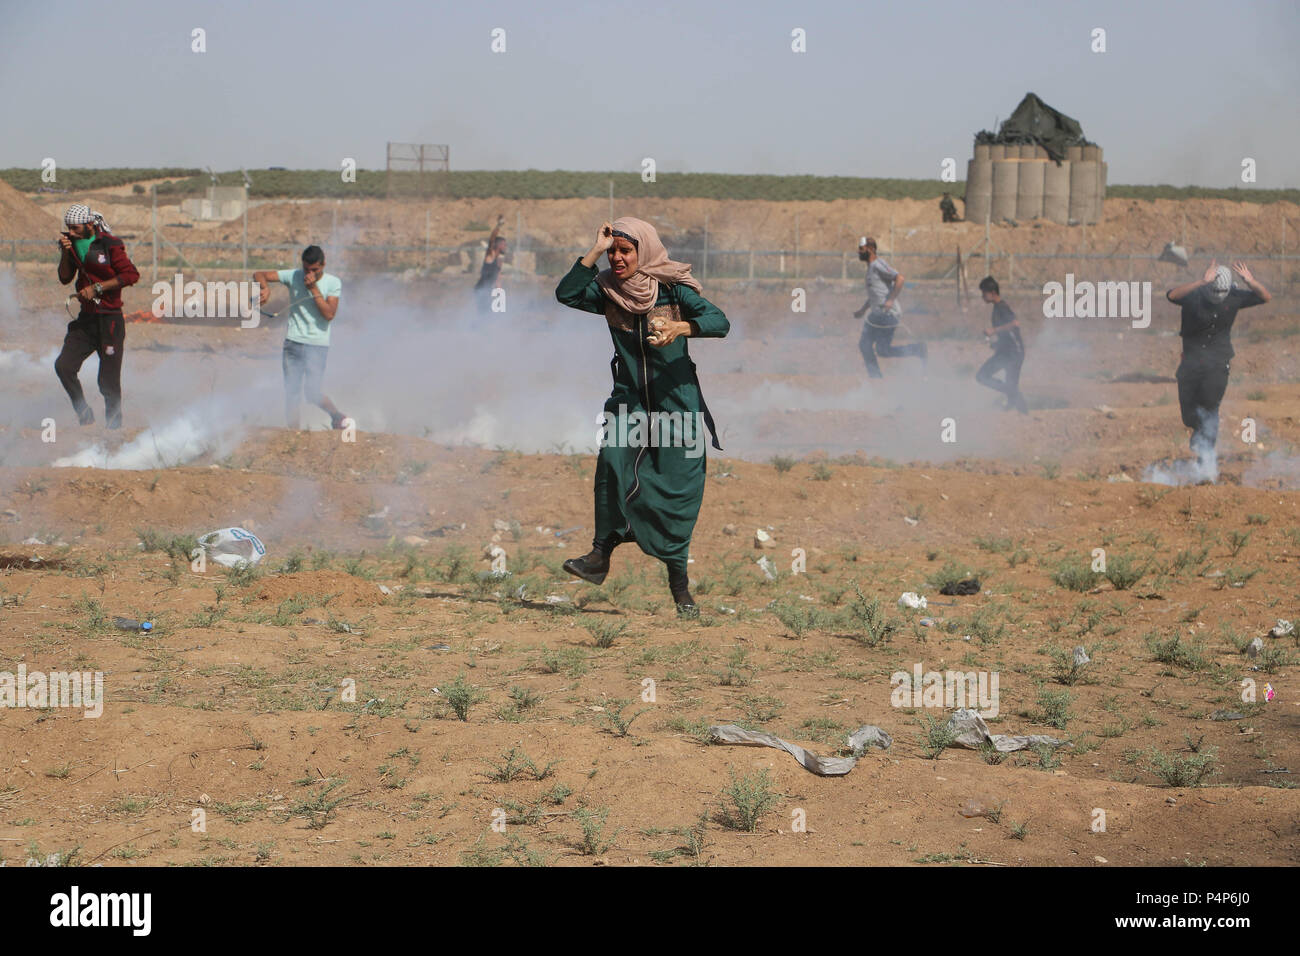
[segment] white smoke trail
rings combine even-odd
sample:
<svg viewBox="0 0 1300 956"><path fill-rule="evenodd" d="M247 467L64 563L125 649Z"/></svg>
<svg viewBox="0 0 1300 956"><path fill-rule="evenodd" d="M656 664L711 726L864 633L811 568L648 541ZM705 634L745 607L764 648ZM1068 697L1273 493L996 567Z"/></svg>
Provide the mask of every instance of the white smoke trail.
<svg viewBox="0 0 1300 956"><path fill-rule="evenodd" d="M207 404L191 406L161 426L149 428L115 451L100 443L53 461L52 467L100 468L118 470L140 470L174 467L205 455L222 457L236 447L242 437L242 427Z"/></svg>
<svg viewBox="0 0 1300 956"><path fill-rule="evenodd" d="M1167 462L1156 463L1148 466L1143 473L1142 482L1174 486L1193 485L1208 481L1215 482L1218 478L1218 463L1212 451L1207 454L1203 451L1196 458Z"/></svg>
<svg viewBox="0 0 1300 956"><path fill-rule="evenodd" d="M33 378L49 376L52 372L54 362L59 353L59 348L54 348L37 361L24 351L0 349L0 374L10 381L22 378Z"/></svg>
<svg viewBox="0 0 1300 956"><path fill-rule="evenodd" d="M1176 486L1218 481L1219 472L1216 442L1206 435L1207 431L1217 435L1219 409L1209 409L1197 407L1196 412L1201 424L1192 437L1191 446L1196 458L1176 461L1155 463L1144 471L1143 480L1152 483Z"/></svg>

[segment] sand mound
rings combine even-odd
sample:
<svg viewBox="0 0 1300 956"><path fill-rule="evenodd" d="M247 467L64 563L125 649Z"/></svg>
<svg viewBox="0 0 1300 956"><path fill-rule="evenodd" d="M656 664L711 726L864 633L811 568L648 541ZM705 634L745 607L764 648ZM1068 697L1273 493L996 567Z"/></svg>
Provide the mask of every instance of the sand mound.
<svg viewBox="0 0 1300 956"><path fill-rule="evenodd" d="M46 239L53 238L58 229L58 220L7 183L0 181L0 239Z"/></svg>

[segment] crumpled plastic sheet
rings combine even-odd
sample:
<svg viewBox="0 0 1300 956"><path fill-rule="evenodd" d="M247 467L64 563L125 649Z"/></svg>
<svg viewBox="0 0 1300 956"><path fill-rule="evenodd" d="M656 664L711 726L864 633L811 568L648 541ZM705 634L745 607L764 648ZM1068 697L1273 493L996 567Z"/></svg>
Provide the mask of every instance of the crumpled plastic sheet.
<svg viewBox="0 0 1300 956"><path fill-rule="evenodd" d="M199 547L206 553L208 559L224 567L237 568L243 565L257 565L266 554L266 549L258 537L242 528L235 527L223 529L205 534L198 538ZM196 558L198 553L197 548L190 558Z"/></svg>
<svg viewBox="0 0 1300 956"><path fill-rule="evenodd" d="M949 720L946 727L955 733L954 744L971 749L979 749L990 744L999 752L1008 753L1040 745L1056 747L1067 746L1069 742L1046 735L992 735L985 722L975 709L957 709Z"/></svg>
<svg viewBox="0 0 1300 956"><path fill-rule="evenodd" d="M848 736L849 743L853 751L853 757L825 757L819 756L799 746L767 733L746 730L735 725L717 725L709 728L713 743L764 746L782 750L793 756L808 770L820 776L836 776L848 774L862 753L869 747L874 746L880 749L887 749L892 743L892 739L888 733L873 725L865 725Z"/></svg>

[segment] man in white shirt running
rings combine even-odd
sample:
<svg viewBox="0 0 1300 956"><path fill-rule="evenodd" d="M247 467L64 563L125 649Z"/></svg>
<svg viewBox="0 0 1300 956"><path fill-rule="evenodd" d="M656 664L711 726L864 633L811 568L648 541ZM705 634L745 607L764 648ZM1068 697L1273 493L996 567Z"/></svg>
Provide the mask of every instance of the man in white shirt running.
<svg viewBox="0 0 1300 956"><path fill-rule="evenodd" d="M338 309L341 279L324 271L325 257L320 246L310 245L302 252L302 268L289 270L267 270L254 272L253 278L260 286L260 303L265 304L270 294L268 283L277 282L287 285L290 292L290 304L282 360L285 388L285 415L287 427L298 429L300 393L305 392L306 399L330 414L332 428L337 430L345 428L346 417L321 390L330 340L330 328Z"/></svg>

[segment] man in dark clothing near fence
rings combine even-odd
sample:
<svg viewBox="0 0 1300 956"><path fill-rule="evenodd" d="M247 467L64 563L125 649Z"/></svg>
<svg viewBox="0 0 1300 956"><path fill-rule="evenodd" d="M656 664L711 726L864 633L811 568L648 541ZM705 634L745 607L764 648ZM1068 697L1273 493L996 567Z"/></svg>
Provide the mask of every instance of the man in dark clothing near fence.
<svg viewBox="0 0 1300 956"><path fill-rule="evenodd" d="M876 357L918 356L925 362L927 354L924 342L895 347L891 342L900 321L901 310L897 301L904 283L904 277L877 255L877 244L873 238L863 237L859 247L859 258L868 264L866 277L867 301L861 308L853 313L856 319L866 315L866 323L858 344L870 378L883 377Z"/></svg>
<svg viewBox="0 0 1300 956"><path fill-rule="evenodd" d="M1028 414L1027 404L1019 389L1019 377L1024 358L1024 346L1014 311L1000 297L1000 288L993 276L986 276L979 285L983 300L993 305L990 327L984 332L995 352L976 373L976 381L1007 396L1005 409L1014 408L1022 414ZM1004 380L1000 381L993 377L998 370L1004 371Z"/></svg>
<svg viewBox="0 0 1300 956"><path fill-rule="evenodd" d="M65 285L74 282L80 308L76 318L68 324L62 349L55 363L56 374L72 402L81 425L93 424L95 419L79 380L79 370L91 353L99 353L98 387L105 400L105 418L108 429L121 428L121 373L125 338L121 290L137 282L139 274L126 252L122 241L113 235L101 215L82 204L73 204L65 213L66 232L60 233L57 241L62 251L58 267L59 281Z"/></svg>
<svg viewBox="0 0 1300 956"><path fill-rule="evenodd" d="M499 234L504 226L504 216L499 215L496 224L491 232L481 268L480 276L474 288L478 309L481 314L491 313L494 294L494 290L501 287L500 274L507 252L507 239Z"/></svg>
<svg viewBox="0 0 1300 956"><path fill-rule="evenodd" d="M1213 459L1218 434L1219 407L1228 383L1230 362L1235 354L1229 339L1238 310L1269 302L1272 294L1254 278L1244 261L1236 261L1230 269L1212 261L1199 281L1189 282L1167 291L1167 300L1181 306L1182 356L1176 375L1182 421L1191 430L1190 447L1199 460ZM1240 284L1234 280L1233 272L1240 277Z"/></svg>

